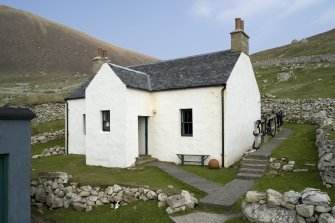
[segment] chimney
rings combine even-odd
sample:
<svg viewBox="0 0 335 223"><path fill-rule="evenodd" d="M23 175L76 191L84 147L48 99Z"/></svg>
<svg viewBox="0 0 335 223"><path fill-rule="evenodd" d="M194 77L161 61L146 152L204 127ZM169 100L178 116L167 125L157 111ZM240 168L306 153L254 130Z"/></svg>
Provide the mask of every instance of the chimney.
<svg viewBox="0 0 335 223"><path fill-rule="evenodd" d="M244 31L244 20L241 20L241 18L235 18L235 30L229 34L231 34L231 52L233 53L242 52L248 55L249 55L249 37Z"/></svg>
<svg viewBox="0 0 335 223"><path fill-rule="evenodd" d="M98 48L97 51L97 56L92 59L93 65L93 74L96 74L98 72L102 65L108 61L107 52L108 51L101 48Z"/></svg>

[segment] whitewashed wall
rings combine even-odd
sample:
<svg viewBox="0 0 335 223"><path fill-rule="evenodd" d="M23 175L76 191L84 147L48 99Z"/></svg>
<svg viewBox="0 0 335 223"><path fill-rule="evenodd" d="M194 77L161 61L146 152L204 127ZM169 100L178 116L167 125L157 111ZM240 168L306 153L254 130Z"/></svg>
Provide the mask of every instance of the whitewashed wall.
<svg viewBox="0 0 335 223"><path fill-rule="evenodd" d="M126 87L110 68L108 64L104 64L86 89L86 117L87 121L86 150L86 164L108 167L127 167L126 136L125 126L127 121L126 114L127 107L126 98L127 91ZM104 110L110 110L110 132L102 132L102 122L101 111Z"/></svg>
<svg viewBox="0 0 335 223"><path fill-rule="evenodd" d="M85 137L83 129L84 129L83 122L83 114L85 114L85 99L77 99L73 100L68 100L68 125L67 125L69 137L68 135L68 153L71 154L85 154L86 152Z"/></svg>
<svg viewBox="0 0 335 223"><path fill-rule="evenodd" d="M196 88L155 92L153 95L153 108L157 113L149 119L149 154L158 159L164 161L169 161L179 163L180 161L176 154L180 153L185 154L206 154L211 155L207 161L212 158L221 161L222 146L221 135L221 91L223 87L208 87L204 88ZM191 107L193 114L193 137L181 136L181 116L180 109L187 109Z"/></svg>
<svg viewBox="0 0 335 223"><path fill-rule="evenodd" d="M224 162L224 166L227 167L231 165L240 159L244 152L251 148L254 140L253 132L254 128L254 121L260 119L261 113L260 95L257 84L249 57L242 53L236 64L228 81L224 99L225 105L225 143Z"/></svg>

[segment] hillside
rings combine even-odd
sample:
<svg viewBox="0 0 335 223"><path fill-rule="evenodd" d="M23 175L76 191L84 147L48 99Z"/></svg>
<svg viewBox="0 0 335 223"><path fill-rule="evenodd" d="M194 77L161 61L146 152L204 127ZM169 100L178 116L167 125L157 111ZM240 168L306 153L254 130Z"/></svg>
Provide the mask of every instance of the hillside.
<svg viewBox="0 0 335 223"><path fill-rule="evenodd" d="M145 63L158 60L157 59L135 52L112 45L94 38L86 34L24 11L0 5L0 44L1 48L0 55L0 98L15 97L23 93L30 94L34 97L39 92L59 93L58 89L64 95L93 73L91 60L96 54L97 48L100 47L107 49L110 60L114 63L122 65L131 65Z"/></svg>
<svg viewBox="0 0 335 223"><path fill-rule="evenodd" d="M279 98L290 98L294 99L303 98L335 98L335 69L335 29L298 41L294 41L290 44L256 53L251 56L258 84L262 94L272 94Z"/></svg>

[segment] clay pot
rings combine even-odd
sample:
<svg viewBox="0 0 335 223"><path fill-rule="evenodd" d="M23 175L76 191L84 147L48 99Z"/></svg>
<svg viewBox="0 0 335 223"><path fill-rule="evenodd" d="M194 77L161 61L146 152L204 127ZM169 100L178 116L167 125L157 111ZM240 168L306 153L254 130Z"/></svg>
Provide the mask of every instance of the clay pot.
<svg viewBox="0 0 335 223"><path fill-rule="evenodd" d="M215 159L211 159L208 164L208 167L211 169L219 169L220 165L219 167L219 161Z"/></svg>

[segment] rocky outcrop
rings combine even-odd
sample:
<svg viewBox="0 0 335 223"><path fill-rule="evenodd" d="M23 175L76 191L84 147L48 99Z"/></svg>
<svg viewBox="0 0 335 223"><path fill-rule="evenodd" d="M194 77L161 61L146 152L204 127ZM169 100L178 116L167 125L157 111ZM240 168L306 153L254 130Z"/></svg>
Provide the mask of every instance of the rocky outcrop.
<svg viewBox="0 0 335 223"><path fill-rule="evenodd" d="M316 146L318 151L319 157L318 164L318 168L324 185L329 188L335 186L335 140L333 140L329 139L329 133L323 129L321 128L316 131Z"/></svg>
<svg viewBox="0 0 335 223"><path fill-rule="evenodd" d="M299 99L295 100L289 99L276 99L271 97L271 95L262 98L262 112L263 114L270 110L275 109L282 110L284 114L284 122L295 123L302 123L317 124L322 126L324 125L328 125L332 123L332 118L335 117L335 99Z"/></svg>
<svg viewBox="0 0 335 223"><path fill-rule="evenodd" d="M285 65L300 64L311 63L330 62L335 62L335 54L327 54L323 55L316 55L304 56L285 58L278 58L261 61L256 61L252 63L254 67L259 67L264 69L269 67Z"/></svg>
<svg viewBox="0 0 335 223"><path fill-rule="evenodd" d="M31 144L44 143L45 143L52 140L64 138L65 136L65 130L63 129L64 130L59 130L55 132L49 133L44 133L32 136L31 139Z"/></svg>
<svg viewBox="0 0 335 223"><path fill-rule="evenodd" d="M43 150L41 154L33 155L32 158L35 159L49 156L56 155L65 155L65 149L64 147L56 146L54 147Z"/></svg>
<svg viewBox="0 0 335 223"><path fill-rule="evenodd" d="M36 118L32 120L32 124L35 125L47 122L48 121L62 119L66 118L65 117L65 104L63 103L48 103L50 104L46 104L36 105L28 107L31 110L35 113L37 117Z"/></svg>
<svg viewBox="0 0 335 223"><path fill-rule="evenodd" d="M307 188L301 192L289 191L282 194L274 190L270 189L265 193L262 192L252 191L247 192L246 198L242 203L242 213L250 222L263 223L280 223L285 222L289 223L304 222L328 222L326 223L335 222L335 215L334 211L335 207L331 208L329 205L330 203L330 199L327 193L321 192L320 190L312 188Z"/></svg>
<svg viewBox="0 0 335 223"><path fill-rule="evenodd" d="M169 214L189 208L193 209L198 204L198 200L191 194L187 191L183 190L180 194L169 196L160 190L151 190L147 187L131 187L121 186L116 184L102 188L100 187L92 187L88 185L83 185L81 186L73 182L69 183L69 179L71 176L64 172L58 172L54 173L51 173L31 182L31 204L40 208L44 206L48 207L49 209L66 208L70 207L78 211L91 211L93 207L108 204L113 210L138 200L146 201L149 200L158 200L158 207L167 207L165 211Z"/></svg>

